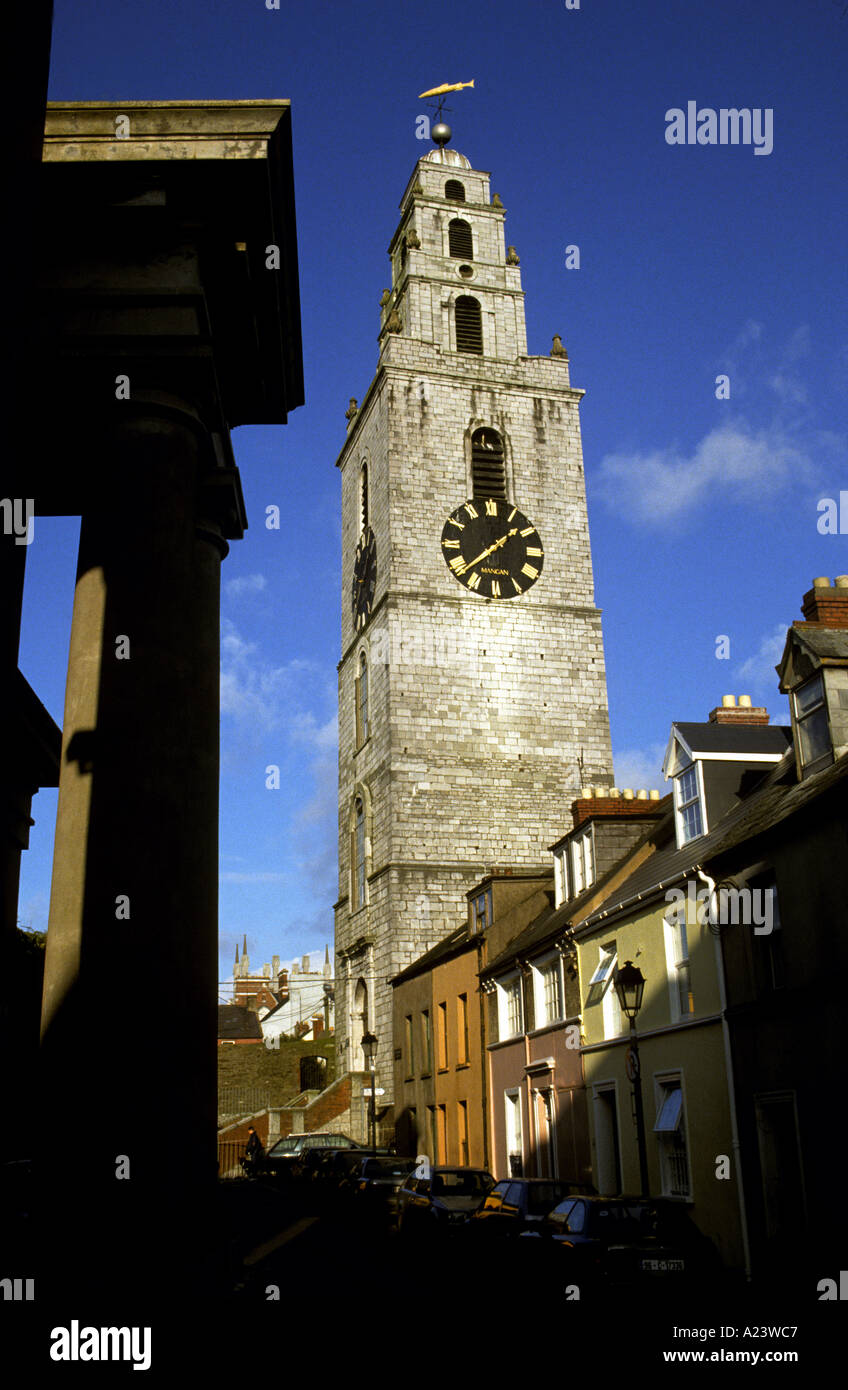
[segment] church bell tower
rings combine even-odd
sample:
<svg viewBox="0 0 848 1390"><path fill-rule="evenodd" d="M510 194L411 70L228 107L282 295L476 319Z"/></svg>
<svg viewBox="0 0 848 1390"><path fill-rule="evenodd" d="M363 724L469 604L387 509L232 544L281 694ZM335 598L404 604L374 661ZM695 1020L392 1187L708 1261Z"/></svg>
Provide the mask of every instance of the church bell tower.
<svg viewBox="0 0 848 1390"><path fill-rule="evenodd" d="M390 978L465 920L467 890L495 867L544 872L551 867L547 847L564 833L579 786L612 783L612 767L600 611L595 607L579 422L580 390L570 386L568 358L557 336L550 356L528 356L519 257L504 241L505 210L487 175L447 145L450 131L441 124L432 131L438 146L417 162L400 204L400 221L389 247L392 286L382 294L378 368L360 408L352 401L341 455L343 576L341 660L339 666L339 898L336 908L338 1070L363 1072L362 1035L376 1034L378 1084L391 1100L393 1039Z"/></svg>

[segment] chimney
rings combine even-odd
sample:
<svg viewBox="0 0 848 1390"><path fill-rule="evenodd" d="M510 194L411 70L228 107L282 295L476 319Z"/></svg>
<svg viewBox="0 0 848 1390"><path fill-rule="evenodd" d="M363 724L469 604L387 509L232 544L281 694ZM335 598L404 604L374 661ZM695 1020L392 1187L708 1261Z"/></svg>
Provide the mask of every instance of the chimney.
<svg viewBox="0 0 848 1390"><path fill-rule="evenodd" d="M579 798L572 803L573 827L591 818L653 818L665 810L659 791L642 789L638 790L600 787L583 787Z"/></svg>
<svg viewBox="0 0 848 1390"><path fill-rule="evenodd" d="M302 955L302 973L307 974L309 973L309 961L310 959L308 954Z"/></svg>
<svg viewBox="0 0 848 1390"><path fill-rule="evenodd" d="M767 726L770 720L766 707L753 707L749 695L739 695L738 705L734 695L724 695L721 704L709 713L709 721L722 725Z"/></svg>
<svg viewBox="0 0 848 1390"><path fill-rule="evenodd" d="M312 1016L312 1030L315 1037L324 1032L324 1028L325 1026L323 1013L319 1013Z"/></svg>
<svg viewBox="0 0 848 1390"><path fill-rule="evenodd" d="M830 628L848 628L848 575L837 575L833 584L828 577L814 578L813 588L804 595L802 603L803 621L796 620L792 626L801 626L805 623L813 623Z"/></svg>
<svg viewBox="0 0 848 1390"><path fill-rule="evenodd" d="M275 979L279 976L280 960L278 955L274 955L272 958L272 974Z"/></svg>

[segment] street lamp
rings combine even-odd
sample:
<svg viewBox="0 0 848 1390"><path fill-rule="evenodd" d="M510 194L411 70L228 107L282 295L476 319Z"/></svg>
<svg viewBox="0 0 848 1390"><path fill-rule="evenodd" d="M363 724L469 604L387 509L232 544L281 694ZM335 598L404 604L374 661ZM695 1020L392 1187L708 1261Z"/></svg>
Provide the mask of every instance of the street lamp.
<svg viewBox="0 0 848 1390"><path fill-rule="evenodd" d="M635 1025L635 1020L641 1008L645 982L640 970L629 960L615 972L614 985L622 1012L627 1016L630 1026L630 1043L626 1061L627 1073L632 1083L636 1119L641 1195L648 1196L647 1155L642 1095L640 1063Z"/></svg>
<svg viewBox="0 0 848 1390"><path fill-rule="evenodd" d="M378 1042L377 1038L372 1032L367 1032L363 1035L361 1044L364 1057L370 1073L370 1082L369 1126L372 1152L376 1151L376 1061Z"/></svg>

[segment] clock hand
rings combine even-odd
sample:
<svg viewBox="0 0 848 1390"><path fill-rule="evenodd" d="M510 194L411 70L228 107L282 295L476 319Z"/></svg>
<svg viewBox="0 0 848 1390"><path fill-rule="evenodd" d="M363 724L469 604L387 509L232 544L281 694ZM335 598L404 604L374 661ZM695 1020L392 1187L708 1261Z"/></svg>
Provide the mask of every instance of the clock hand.
<svg viewBox="0 0 848 1390"><path fill-rule="evenodd" d="M517 533L518 528L513 528L474 559L463 564L461 567L457 568L456 573L461 575L485 558L494 551L504 545L509 538Z"/></svg>

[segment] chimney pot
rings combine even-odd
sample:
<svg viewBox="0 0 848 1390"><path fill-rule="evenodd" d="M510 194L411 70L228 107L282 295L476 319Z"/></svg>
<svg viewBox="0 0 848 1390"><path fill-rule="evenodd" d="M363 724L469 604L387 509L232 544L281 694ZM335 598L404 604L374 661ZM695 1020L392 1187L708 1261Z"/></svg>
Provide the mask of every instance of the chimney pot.
<svg viewBox="0 0 848 1390"><path fill-rule="evenodd" d="M653 788L650 792L649 799L653 801L658 801L661 799L659 790Z"/></svg>
<svg viewBox="0 0 848 1390"><path fill-rule="evenodd" d="M831 587L830 581L829 577L816 577L813 581L813 588L827 588Z"/></svg>
<svg viewBox="0 0 848 1390"><path fill-rule="evenodd" d="M840 588L848 588L848 575L837 575L835 578L835 587Z"/></svg>
<svg viewBox="0 0 848 1390"><path fill-rule="evenodd" d="M647 792L644 788L637 791L637 799L642 800L648 800Z"/></svg>
<svg viewBox="0 0 848 1390"><path fill-rule="evenodd" d="M736 704L735 696L731 694L722 696L722 708L733 708Z"/></svg>
<svg viewBox="0 0 848 1390"><path fill-rule="evenodd" d="M610 798L617 798L621 796L620 788L615 787L610 788Z"/></svg>
<svg viewBox="0 0 848 1390"><path fill-rule="evenodd" d="M588 787L581 787L580 794L580 799L592 799L593 795L593 788L586 786Z"/></svg>
<svg viewBox="0 0 848 1390"><path fill-rule="evenodd" d="M749 695L740 695L738 701L738 707L750 709L751 707L751 699Z"/></svg>
<svg viewBox="0 0 848 1390"><path fill-rule="evenodd" d="M633 790L629 788L625 788L623 792L623 798L628 800L632 800L634 796Z"/></svg>

